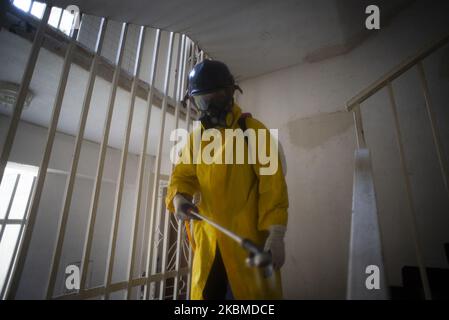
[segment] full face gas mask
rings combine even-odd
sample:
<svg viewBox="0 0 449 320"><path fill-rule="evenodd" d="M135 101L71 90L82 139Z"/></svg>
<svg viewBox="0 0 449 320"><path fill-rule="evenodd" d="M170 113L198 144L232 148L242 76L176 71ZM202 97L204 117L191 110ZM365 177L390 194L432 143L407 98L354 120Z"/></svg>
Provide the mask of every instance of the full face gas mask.
<svg viewBox="0 0 449 320"><path fill-rule="evenodd" d="M227 88L204 94L200 94L192 96L191 99L193 103L199 112L199 119L204 127L205 129L214 128L225 128L230 126L233 120L231 111L233 103L233 88Z"/></svg>
<svg viewBox="0 0 449 320"><path fill-rule="evenodd" d="M205 129L214 128L223 128L230 127L234 119L232 119L232 107L234 102L233 95L235 90L242 91L235 83L234 79L228 68L224 63L214 60L205 60L195 66L189 74L188 85L188 89L183 101L185 102L188 97L199 113L199 119Z"/></svg>

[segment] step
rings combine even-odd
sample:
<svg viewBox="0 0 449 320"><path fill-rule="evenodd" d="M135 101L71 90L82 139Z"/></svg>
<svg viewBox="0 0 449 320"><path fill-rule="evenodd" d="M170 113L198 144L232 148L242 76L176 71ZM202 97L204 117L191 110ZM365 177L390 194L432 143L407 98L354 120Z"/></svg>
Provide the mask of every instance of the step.
<svg viewBox="0 0 449 320"><path fill-rule="evenodd" d="M389 290L391 300L423 300L424 298L423 292L421 289L415 288L406 288L398 286L391 286L389 287L390 291Z"/></svg>
<svg viewBox="0 0 449 320"><path fill-rule="evenodd" d="M427 276L428 278L432 296L432 299L438 300L442 299L446 300L449 299L449 269L437 268L426 268ZM412 266L406 266L402 268L402 272L403 286L404 290L410 290L412 295L414 295L417 290L422 293L423 292L421 279L418 267Z"/></svg>

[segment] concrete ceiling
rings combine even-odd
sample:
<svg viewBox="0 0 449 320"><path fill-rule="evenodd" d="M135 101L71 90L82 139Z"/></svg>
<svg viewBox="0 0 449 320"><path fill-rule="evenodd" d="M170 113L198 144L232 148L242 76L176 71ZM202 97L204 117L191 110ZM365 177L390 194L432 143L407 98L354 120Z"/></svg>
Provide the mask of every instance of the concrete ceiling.
<svg viewBox="0 0 449 320"><path fill-rule="evenodd" d="M82 12L107 17L114 20L134 23L186 34L214 59L221 60L229 65L236 78L241 80L257 76L300 63L318 61L345 53L358 44L369 34L365 28L365 8L371 4L377 4L381 9L382 24L413 1L409 0L270 0L197 0L193 1L173 0L156 1L142 0L53 0L54 5L62 7L72 4L78 5Z"/></svg>
<svg viewBox="0 0 449 320"><path fill-rule="evenodd" d="M283 1L251 0L244 1L230 0L226 1L202 0L193 1L187 6L185 1L175 0L156 1L140 0L121 1L117 0L54 0L55 5L64 7L68 4L77 4L84 12L120 21L126 21L188 34L194 40L212 57L226 62L237 77L243 80L299 63L319 61L346 52L361 41L360 35L364 35L364 8L369 0L287 0ZM50 120L58 79L62 65L62 58L42 48L30 87L35 95L29 108L24 111L21 119L46 127ZM23 72L31 44L28 40L2 29L0 33L0 60L2 64L0 79L18 83ZM57 130L72 135L76 134L79 116L81 112L81 98L86 86L88 72L74 64L71 70ZM85 135L91 141L101 142L103 120L105 115L110 83L101 78L97 78ZM108 143L112 147L121 148L125 129L126 114L129 103L129 92L119 88L112 123L112 130ZM146 104L142 99L137 99L131 135L130 152L138 153L140 149ZM155 154L161 114L159 108L153 107L150 129L148 150L150 154ZM378 4L383 8L382 14L398 12L409 0L369 1ZM167 115L166 135L174 126L173 115ZM165 143L163 152L166 156L169 151L169 144ZM7 110L0 110L0 113L11 113Z"/></svg>

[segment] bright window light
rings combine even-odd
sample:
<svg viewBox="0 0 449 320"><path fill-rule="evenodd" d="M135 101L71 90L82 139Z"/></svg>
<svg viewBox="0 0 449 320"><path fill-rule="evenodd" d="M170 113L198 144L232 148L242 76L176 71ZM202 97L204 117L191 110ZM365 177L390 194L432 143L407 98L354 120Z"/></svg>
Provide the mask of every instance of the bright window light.
<svg viewBox="0 0 449 320"><path fill-rule="evenodd" d="M10 265L13 261L14 250L19 237L20 229L20 225L6 225L0 245L0 255L2 263L0 263L0 285L2 289L8 277L8 270Z"/></svg>
<svg viewBox="0 0 449 320"><path fill-rule="evenodd" d="M66 10L64 10L62 16L61 22L59 28L62 32L68 35L70 34L74 18L74 14Z"/></svg>
<svg viewBox="0 0 449 320"><path fill-rule="evenodd" d="M15 197L10 210L10 214L9 219L24 219L26 207L31 190L34 178L34 176L30 174L22 174L19 181L16 191Z"/></svg>
<svg viewBox="0 0 449 320"><path fill-rule="evenodd" d="M31 10L31 14L39 19L41 19L44 13L45 8L46 6L45 4L40 2L34 1Z"/></svg>
<svg viewBox="0 0 449 320"><path fill-rule="evenodd" d="M0 186L0 219L4 219L7 211L17 177L17 174L5 169L3 180Z"/></svg>
<svg viewBox="0 0 449 320"><path fill-rule="evenodd" d="M17 250L23 229L27 206L29 203L33 187L38 171L37 167L18 164L9 162L6 167L3 179L0 185L0 278L0 291L4 293L4 287L11 275L12 265L17 254Z"/></svg>
<svg viewBox="0 0 449 320"><path fill-rule="evenodd" d="M62 9L57 7L53 7L50 14L49 21L48 23L55 28L58 28L59 21L62 13Z"/></svg>
<svg viewBox="0 0 449 320"><path fill-rule="evenodd" d="M30 0L14 0L13 5L18 8L26 12L28 12L30 8L32 1Z"/></svg>

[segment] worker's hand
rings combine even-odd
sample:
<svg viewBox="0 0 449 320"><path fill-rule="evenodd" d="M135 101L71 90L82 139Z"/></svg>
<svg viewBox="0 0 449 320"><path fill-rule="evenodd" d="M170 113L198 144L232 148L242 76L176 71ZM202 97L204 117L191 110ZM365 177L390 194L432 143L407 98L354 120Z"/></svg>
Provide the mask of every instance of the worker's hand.
<svg viewBox="0 0 449 320"><path fill-rule="evenodd" d="M196 206L182 194L178 193L179 194L176 194L173 200L173 204L175 209L175 215L178 219L184 221L184 220L197 219L198 221L198 218L188 212L189 209L193 209L194 211L198 212L198 210Z"/></svg>
<svg viewBox="0 0 449 320"><path fill-rule="evenodd" d="M269 234L265 242L264 251L267 251L271 253L272 259L273 269L280 269L283 265L285 261L285 249L284 238L286 230L286 227L282 225L272 225L269 229Z"/></svg>

